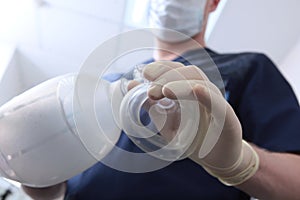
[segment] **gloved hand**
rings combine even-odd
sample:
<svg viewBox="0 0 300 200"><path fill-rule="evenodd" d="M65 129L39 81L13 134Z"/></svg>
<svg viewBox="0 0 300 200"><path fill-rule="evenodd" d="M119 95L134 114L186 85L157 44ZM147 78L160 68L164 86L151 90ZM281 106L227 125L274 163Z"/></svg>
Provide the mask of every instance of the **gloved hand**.
<svg viewBox="0 0 300 200"><path fill-rule="evenodd" d="M223 97L218 88L212 83L208 79L204 73L197 66L184 66L179 63L166 61L164 62L156 62L149 64L145 67L143 72L145 78L152 82L152 86L148 89L148 95L151 99L158 100L166 97L172 99L185 99L194 101L198 101L200 113L200 122L197 134L192 144L188 150L189 158L203 167L207 172L216 177L222 182L227 185L237 185L242 183L254 175L258 168L259 162L258 155L254 150L246 141L242 140L242 131L240 123L232 108ZM174 130L179 122L180 118L170 115L163 125L160 124L159 113L150 112L150 117L159 126L164 126L160 128L161 134L167 138L171 138L174 134Z"/></svg>

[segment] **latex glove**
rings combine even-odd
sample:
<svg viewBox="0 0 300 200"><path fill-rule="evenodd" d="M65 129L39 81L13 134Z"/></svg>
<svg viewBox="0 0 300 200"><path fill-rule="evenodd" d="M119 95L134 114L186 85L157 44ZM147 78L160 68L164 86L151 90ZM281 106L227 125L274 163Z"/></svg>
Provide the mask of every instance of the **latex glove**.
<svg viewBox="0 0 300 200"><path fill-rule="evenodd" d="M157 100L166 97L172 99L186 99L194 101L198 101L201 116L197 134L192 144L187 153L191 159L203 167L207 172L216 177L222 182L227 185L234 185L241 184L255 174L258 168L259 162L258 156L254 150L246 141L242 140L242 131L240 123L232 108L223 97L218 88L212 83L208 79L204 73L197 66L183 66L181 63L167 62L155 62L148 65L144 68L144 77L152 82L152 87L149 88L148 95L151 99ZM165 124L160 129L161 134L167 138L171 138L176 130L176 126L179 122L180 118L173 114L168 116L169 119L165 120ZM160 126L159 113L150 112L151 119Z"/></svg>

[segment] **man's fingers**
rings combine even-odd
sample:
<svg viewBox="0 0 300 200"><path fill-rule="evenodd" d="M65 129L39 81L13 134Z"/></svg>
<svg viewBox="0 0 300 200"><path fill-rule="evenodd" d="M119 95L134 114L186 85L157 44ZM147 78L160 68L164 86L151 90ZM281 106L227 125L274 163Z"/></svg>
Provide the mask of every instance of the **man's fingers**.
<svg viewBox="0 0 300 200"><path fill-rule="evenodd" d="M195 84L197 85L194 85L193 90L194 94L197 98L200 103L209 111L211 111L211 106L213 98L221 98L218 96L216 97L215 93L210 89L209 88L199 84Z"/></svg>
<svg viewBox="0 0 300 200"><path fill-rule="evenodd" d="M129 91L140 84L141 84L141 82L134 80L130 81L129 80L127 87L127 91Z"/></svg>
<svg viewBox="0 0 300 200"><path fill-rule="evenodd" d="M188 66L175 68L171 68L168 66L162 67L165 68L159 72L165 71L162 73L151 71L149 66L149 70L145 69L144 74L148 76L149 78L151 75L151 79L147 79L149 80L163 85L169 82L179 80L184 80L182 79L189 80L208 80L207 76L197 67L192 65ZM151 70L155 69L153 68L151 69Z"/></svg>
<svg viewBox="0 0 300 200"><path fill-rule="evenodd" d="M152 81L156 80L157 78L158 77L170 70L183 67L185 66L182 63L169 61L156 61L158 62L154 62L147 65L145 67L143 70L143 75L147 80Z"/></svg>
<svg viewBox="0 0 300 200"><path fill-rule="evenodd" d="M173 99L196 100L200 102L206 109L211 110L211 107L212 101L221 101L223 97L221 93L217 87L209 81L197 80L182 81L184 80L181 81L175 81L167 84L163 87L162 91L164 96L168 98Z"/></svg>
<svg viewBox="0 0 300 200"><path fill-rule="evenodd" d="M161 85L157 85L154 83L153 83L148 90L148 96L150 99L157 100L162 99L164 96L162 92L162 90L163 86Z"/></svg>
<svg viewBox="0 0 300 200"><path fill-rule="evenodd" d="M148 91L148 94L150 98L154 99L158 99L163 98L162 87L166 84L170 82L182 80L204 80L208 81L207 77L200 69L195 66L187 66L185 67L177 68L169 70L159 76L155 77L157 78L152 77L152 85Z"/></svg>

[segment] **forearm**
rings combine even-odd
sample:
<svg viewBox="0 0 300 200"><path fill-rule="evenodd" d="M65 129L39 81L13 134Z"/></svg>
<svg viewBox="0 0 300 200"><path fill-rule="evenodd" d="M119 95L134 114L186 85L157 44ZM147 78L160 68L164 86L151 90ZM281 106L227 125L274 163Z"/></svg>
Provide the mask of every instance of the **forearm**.
<svg viewBox="0 0 300 200"><path fill-rule="evenodd" d="M280 153L270 152L257 147L253 146L258 155L260 159L260 163L259 168L255 175L248 180L242 184L238 185L237 187L250 195L256 198L263 200L281 200L283 199L288 200L299 199L300 195L300 189L299 191L300 181L300 156L294 154L284 153Z"/></svg>
<svg viewBox="0 0 300 200"><path fill-rule="evenodd" d="M22 190L32 198L38 200L63 200L65 195L66 189L66 182L62 183L60 183L56 185L45 188L35 188L22 185Z"/></svg>

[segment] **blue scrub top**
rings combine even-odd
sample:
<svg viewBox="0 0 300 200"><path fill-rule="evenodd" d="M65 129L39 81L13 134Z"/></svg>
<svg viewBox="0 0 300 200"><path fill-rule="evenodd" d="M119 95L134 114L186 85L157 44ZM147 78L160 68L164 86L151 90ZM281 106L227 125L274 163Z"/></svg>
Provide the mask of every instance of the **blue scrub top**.
<svg viewBox="0 0 300 200"><path fill-rule="evenodd" d="M174 60L181 62L186 65L191 64L199 66L220 89L224 89L219 82L209 75L209 62L203 56L203 51L207 51L220 71L222 77L225 84L225 88L226 98L235 111L241 122L243 129L243 137L244 139L268 150L280 152L289 152L300 153L300 111L298 102L290 86L272 62L264 54L251 53L229 54L219 54L208 49L197 49L186 53L181 57ZM66 199L78 199L82 200L97 199L109 200L114 199L165 199L203 199L208 200L223 199L234 200L249 199L248 195L233 187L224 186L218 180L207 173L198 165L189 159L179 160L164 168L156 171L145 173L128 173L115 170L99 162L84 172L68 180L68 186L66 195ZM139 148L133 144L126 134L122 133L117 145L125 150L135 152L142 152ZM118 160L117 156L111 159Z"/></svg>

